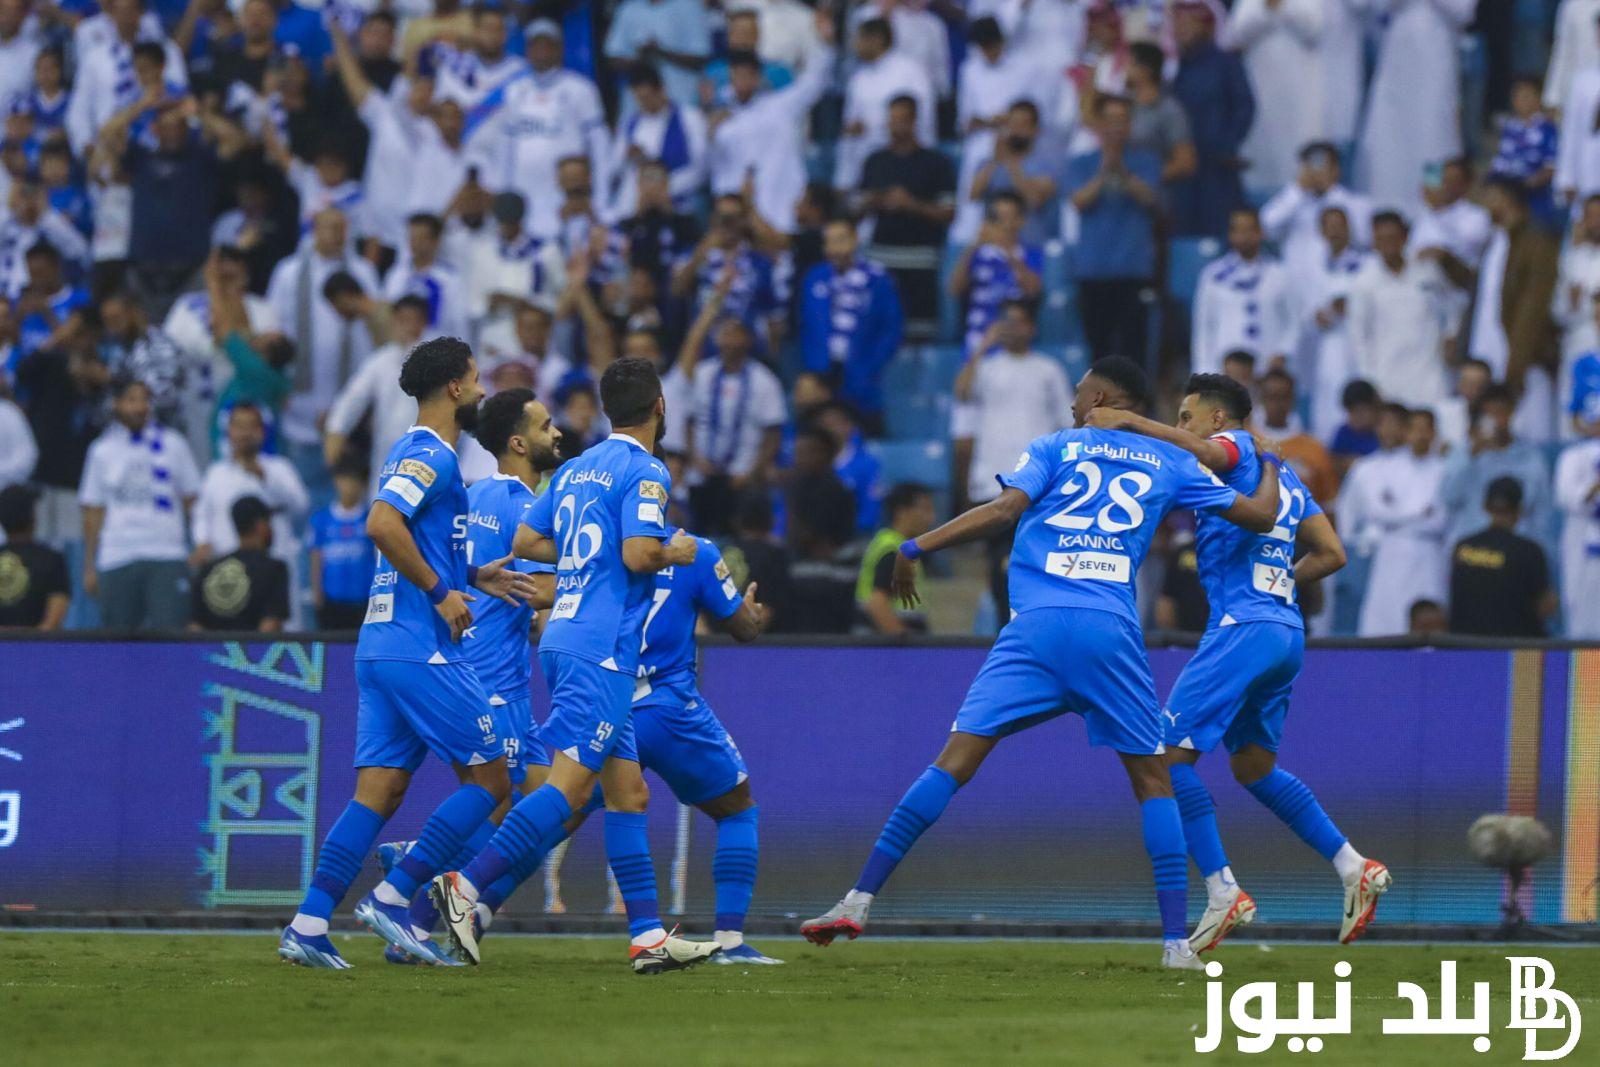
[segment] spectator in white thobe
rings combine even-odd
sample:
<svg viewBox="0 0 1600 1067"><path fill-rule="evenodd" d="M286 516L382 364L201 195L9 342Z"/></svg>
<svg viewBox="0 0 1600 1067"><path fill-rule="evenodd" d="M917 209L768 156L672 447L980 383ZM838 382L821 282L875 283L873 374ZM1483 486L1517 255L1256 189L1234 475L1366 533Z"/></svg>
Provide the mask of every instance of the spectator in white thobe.
<svg viewBox="0 0 1600 1067"><path fill-rule="evenodd" d="M293 572L300 550L294 527L309 510L309 497L305 485L288 458L261 452L266 427L260 410L246 401L232 406L227 423L227 455L214 461L204 473L192 515L196 565L231 553L239 546L238 533L231 520L232 505L245 496L259 497L272 511L273 542L270 555L289 564Z"/></svg>
<svg viewBox="0 0 1600 1067"><path fill-rule="evenodd" d="M969 51L961 65L956 99L958 132L962 138L957 198L957 215L948 239L953 243L970 243L983 219L983 204L969 198L973 174L994 155L995 136L1005 122L1010 105L1020 99L1030 100L1046 115L1053 101L1046 99L1053 84L1040 77L1039 65L1008 42L995 19L988 17L975 20L968 29Z"/></svg>
<svg viewBox="0 0 1600 1067"><path fill-rule="evenodd" d="M1331 207L1342 208L1348 224L1350 241L1358 250L1371 246L1371 207L1366 198L1341 185L1341 170L1337 148L1329 142L1317 141L1298 148L1299 173L1261 208L1260 218L1267 237L1278 245L1285 266L1298 275L1307 272L1326 258L1327 246L1321 231L1323 211Z"/></svg>
<svg viewBox="0 0 1600 1067"><path fill-rule="evenodd" d="M870 18L855 29L854 50L858 65L846 83L842 135L838 143L833 185L840 190L854 190L859 184L861 169L868 155L887 144L888 102L900 96L910 96L918 102L919 141L930 144L936 141L937 96L924 68L915 60L894 49L894 35L888 21Z"/></svg>
<svg viewBox="0 0 1600 1067"><path fill-rule="evenodd" d="M1561 546L1562 601L1566 619L1566 637L1578 640L1600 640L1600 421L1586 425L1587 435L1565 448L1556 464L1553 497L1564 518Z"/></svg>
<svg viewBox="0 0 1600 1067"><path fill-rule="evenodd" d="M637 68L628 79L636 107L630 115L619 121L613 143L610 168L614 188L602 191L609 205L606 218L628 219L637 211L639 166L652 160L666 167L673 201L680 209L692 206L695 196L706 183L707 126L705 117L695 106L674 102L667 96L661 75L652 68Z"/></svg>
<svg viewBox="0 0 1600 1067"><path fill-rule="evenodd" d="M1229 225L1230 253L1207 265L1199 278L1194 307L1190 365L1196 373L1221 373L1224 356L1237 350L1254 355L1258 372L1286 362L1295 344L1296 322L1284 266L1263 252L1263 232L1259 216L1253 209L1241 208L1231 213Z"/></svg>
<svg viewBox="0 0 1600 1067"><path fill-rule="evenodd" d="M1298 294L1301 311L1298 375L1309 384L1311 431L1321 441L1328 441L1346 418L1341 402L1344 388L1355 376L1347 329L1349 289L1372 256L1351 246L1349 220L1343 207L1331 206L1322 209L1321 231L1325 252L1314 264L1288 267L1290 286Z"/></svg>
<svg viewBox="0 0 1600 1067"><path fill-rule="evenodd" d="M1448 519L1441 496L1445 460L1433 452L1434 418L1426 409L1402 414L1392 411L1384 417L1390 425L1404 417L1405 443L1362 458L1353 465L1343 485L1337 509L1341 524L1355 549L1371 557L1370 568L1358 626L1359 637L1389 636L1407 633L1410 606L1419 600L1445 601L1448 588L1448 550L1444 539Z"/></svg>
<svg viewBox="0 0 1600 1067"><path fill-rule="evenodd" d="M1411 235L1411 248L1418 250L1441 248L1458 258L1469 268L1476 269L1491 237L1492 223L1487 210L1469 198L1473 180L1470 163L1464 157L1444 162L1439 169L1436 183L1424 185L1422 192L1425 207L1415 218Z"/></svg>
<svg viewBox="0 0 1600 1067"><path fill-rule="evenodd" d="M948 33L942 19L927 7L927 0L868 0L850 12L849 21L853 28L874 17L888 20L894 37L894 50L916 62L924 71L938 99L948 97L951 92L951 58Z"/></svg>
<svg viewBox="0 0 1600 1067"><path fill-rule="evenodd" d="M375 495L387 452L417 419L416 401L399 388L399 372L406 356L427 331L427 306L421 298L408 295L397 302L393 312L393 341L373 351L339 392L328 411L323 442L324 458L331 469L344 452L347 438L364 419L370 416L370 449L368 464L372 490Z"/></svg>
<svg viewBox="0 0 1600 1067"><path fill-rule="evenodd" d="M1374 220L1375 255L1350 288L1347 326L1356 375L1371 382L1386 401L1431 409L1449 395L1449 383L1445 365L1445 314L1450 285L1435 256L1407 255L1408 229L1396 212L1381 212Z"/></svg>
<svg viewBox="0 0 1600 1067"><path fill-rule="evenodd" d="M1461 33L1476 8L1476 0L1373 0L1383 31L1358 148L1357 183L1376 203L1409 211L1418 207L1420 185L1426 165L1461 155L1459 59Z"/></svg>
<svg viewBox="0 0 1600 1067"><path fill-rule="evenodd" d="M1273 190L1293 180L1295 155L1308 142L1321 136L1323 121L1318 49L1323 20L1322 0L1237 0L1229 12L1224 32L1233 49L1240 51L1256 100L1255 116L1240 153L1251 164L1244 177L1250 189Z"/></svg>
<svg viewBox="0 0 1600 1067"><path fill-rule="evenodd" d="M1600 64L1600 42L1595 31L1597 21L1600 17L1600 0L1561 0L1556 19L1553 47L1545 80L1543 99L1545 107L1554 111L1566 110L1569 89L1579 72Z"/></svg>

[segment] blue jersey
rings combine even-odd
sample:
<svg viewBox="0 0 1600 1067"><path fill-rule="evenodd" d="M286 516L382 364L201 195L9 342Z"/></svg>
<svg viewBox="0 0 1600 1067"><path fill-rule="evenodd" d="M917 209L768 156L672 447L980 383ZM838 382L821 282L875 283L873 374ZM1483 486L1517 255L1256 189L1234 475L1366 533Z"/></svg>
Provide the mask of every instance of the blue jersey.
<svg viewBox="0 0 1600 1067"><path fill-rule="evenodd" d="M667 541L666 513L671 482L666 467L631 438L615 433L558 469L551 486L528 511L522 522L557 545L556 596L540 645L541 652L562 652L632 676L637 672L642 624L650 606L656 576L629 572L622 559L622 541L637 536Z"/></svg>
<svg viewBox="0 0 1600 1067"><path fill-rule="evenodd" d="M702 610L721 620L731 616L741 608L743 599L717 547L709 540L696 537L699 546L695 562L685 566L668 567L657 573L650 606L642 629L639 680L633 700L638 704L653 691L667 689L682 691L694 687L697 651L694 627Z"/></svg>
<svg viewBox="0 0 1600 1067"><path fill-rule="evenodd" d="M467 495L455 450L428 427L413 426L392 447L381 470L375 502L388 503L403 515L422 558L450 589L466 590ZM416 660L439 663L465 660L465 652L451 637L450 628L431 603L427 592L410 583L380 552L356 649L356 659Z"/></svg>
<svg viewBox="0 0 1600 1067"><path fill-rule="evenodd" d="M531 675L530 629L534 609L520 602L515 606L493 597L481 597L473 604L474 622L463 637L464 648L487 692L509 700L528 700ZM498 473L473 485L468 491L469 513L468 518L467 563L480 566L511 555L516 530L536 496L519 478ZM525 573L554 573L554 565L525 560L513 560L512 566Z"/></svg>
<svg viewBox="0 0 1600 1067"><path fill-rule="evenodd" d="M1172 445L1123 432L1085 428L1067 429L1034 440L1011 472L997 476L1001 486L1023 491L1032 502L1019 522L1010 558L1009 585L1011 608L1017 614L1041 607L1089 608L1114 613L1137 625L1134 580L1159 523L1173 507L1206 511L1225 510L1239 497L1199 464L1192 455Z"/></svg>
<svg viewBox="0 0 1600 1067"><path fill-rule="evenodd" d="M310 547L321 552L321 578L325 600L336 603L358 603L365 599L371 587L374 571L375 549L365 530L368 508L359 507L346 511L335 503L312 514L309 519Z"/></svg>
<svg viewBox="0 0 1600 1067"><path fill-rule="evenodd" d="M1272 532L1255 534L1214 515L1198 515L1196 541L1199 575L1209 603L1208 631L1222 625L1264 621L1304 628L1303 616L1296 605L1293 572L1294 545L1297 528L1305 517L1322 512L1294 471L1286 466L1280 472L1279 507ZM1261 462L1253 437L1244 430L1220 432L1212 437L1237 452L1238 460L1225 476L1226 485L1244 495L1251 495L1260 484Z"/></svg>
<svg viewBox="0 0 1600 1067"><path fill-rule="evenodd" d="M1579 357L1572 366L1572 390L1568 408L1570 414L1589 424L1600 423L1600 352L1590 351Z"/></svg>

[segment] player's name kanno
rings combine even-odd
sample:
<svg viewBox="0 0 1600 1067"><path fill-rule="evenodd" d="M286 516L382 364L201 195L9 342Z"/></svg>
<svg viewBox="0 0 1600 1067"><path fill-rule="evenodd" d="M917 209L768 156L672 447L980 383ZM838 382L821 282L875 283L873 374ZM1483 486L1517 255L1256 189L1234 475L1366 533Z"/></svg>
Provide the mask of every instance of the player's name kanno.
<svg viewBox="0 0 1600 1067"><path fill-rule="evenodd" d="M1336 964L1332 1014L1317 1015L1317 982L1296 982L1294 1015L1280 1013L1277 981L1257 981L1240 985L1227 1000L1227 1018L1236 1031L1235 1046L1240 1053L1257 1054L1270 1050L1281 1037L1290 1052L1322 1052L1325 1038L1352 1034L1351 964L1342 960ZM1552 1061L1565 1059L1578 1045L1582 1032L1581 1012L1574 998L1556 987L1555 966L1541 957L1508 956L1510 1020L1505 1029L1524 1031L1523 1061ZM1410 1003L1407 1013L1382 1019L1383 1036L1470 1036L1475 1053L1488 1052L1492 1045L1491 982L1479 981L1471 983L1471 1014L1458 1015L1456 960L1440 961L1438 1015L1433 1012L1428 991L1415 982L1397 981L1395 999ZM1195 1051L1204 1055L1220 1049L1225 1035L1222 963L1207 963L1205 1032L1194 1038ZM1554 1031L1543 1043L1554 1047L1541 1048L1541 1031Z"/></svg>
<svg viewBox="0 0 1600 1067"><path fill-rule="evenodd" d="M1058 535L1057 547L1084 550L1099 550L1126 551L1125 545L1122 539L1114 535L1079 533L1065 533Z"/></svg>
<svg viewBox="0 0 1600 1067"><path fill-rule="evenodd" d="M1069 462L1091 456L1114 460L1123 460L1143 463L1159 469L1163 466L1162 457L1155 453L1127 446L1107 444L1086 444L1075 441L1069 443L1062 451L1062 460Z"/></svg>

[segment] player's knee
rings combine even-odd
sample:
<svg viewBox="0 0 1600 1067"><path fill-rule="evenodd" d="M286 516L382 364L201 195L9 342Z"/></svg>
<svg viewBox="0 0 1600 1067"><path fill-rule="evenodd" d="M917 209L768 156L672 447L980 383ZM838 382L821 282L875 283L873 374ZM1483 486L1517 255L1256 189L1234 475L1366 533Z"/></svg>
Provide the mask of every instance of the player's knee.
<svg viewBox="0 0 1600 1067"><path fill-rule="evenodd" d="M627 778L606 788L604 798L606 811L640 814L648 811L649 789L642 776Z"/></svg>
<svg viewBox="0 0 1600 1067"><path fill-rule="evenodd" d="M714 820L720 821L750 809L756 805L747 782L742 782L731 790L712 800L699 805L702 811Z"/></svg>
<svg viewBox="0 0 1600 1067"><path fill-rule="evenodd" d="M510 798L512 793L511 784L502 759L492 763L467 767L463 777L464 781L484 789L493 797L497 808L505 804Z"/></svg>
<svg viewBox="0 0 1600 1067"><path fill-rule="evenodd" d="M954 733L933 765L951 775L960 787L970 781L995 743L995 739L960 733Z"/></svg>
<svg viewBox="0 0 1600 1067"><path fill-rule="evenodd" d="M1275 755L1267 750L1251 747L1234 754L1230 758L1230 769L1236 781L1242 786L1248 787L1269 775L1275 767Z"/></svg>
<svg viewBox="0 0 1600 1067"><path fill-rule="evenodd" d="M395 813L405 797L410 778L409 773L397 768L368 767L358 770L357 785L354 800L387 819Z"/></svg>

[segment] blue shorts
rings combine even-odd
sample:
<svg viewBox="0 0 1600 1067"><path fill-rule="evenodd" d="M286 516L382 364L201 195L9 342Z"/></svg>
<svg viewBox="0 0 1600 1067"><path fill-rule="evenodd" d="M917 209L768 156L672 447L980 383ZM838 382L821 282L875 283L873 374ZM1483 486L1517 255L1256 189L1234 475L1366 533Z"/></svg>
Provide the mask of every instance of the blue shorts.
<svg viewBox="0 0 1600 1067"><path fill-rule="evenodd" d="M1110 747L1123 754L1151 755L1163 752L1158 704L1141 631L1135 623L1108 611L1066 607L1033 609L1016 616L1004 627L972 684L951 730L989 737L1009 735L1068 712L1084 716L1091 745Z"/></svg>
<svg viewBox="0 0 1600 1067"><path fill-rule="evenodd" d="M449 763L461 765L485 764L504 756L504 747L487 696L472 665L459 661L439 664L394 660L357 660L358 710L354 766L415 770L429 751Z"/></svg>
<svg viewBox="0 0 1600 1067"><path fill-rule="evenodd" d="M551 711L539 734L551 750L559 751L592 771L598 772L608 757L638 761L630 709L635 679L631 676L563 652L547 651L538 655L551 695Z"/></svg>
<svg viewBox="0 0 1600 1067"><path fill-rule="evenodd" d="M641 767L658 773L682 804L697 805L721 796L749 778L747 767L732 738L701 695L691 686L687 690L655 689L646 702L633 708L633 722Z"/></svg>
<svg viewBox="0 0 1600 1067"><path fill-rule="evenodd" d="M1278 751L1293 684L1302 666L1305 633L1299 628L1275 622L1248 622L1210 629L1176 680L1163 715L1167 744L1203 752L1212 751L1220 741L1231 754L1250 744L1274 752Z"/></svg>
<svg viewBox="0 0 1600 1067"><path fill-rule="evenodd" d="M525 781L527 766L550 766L551 761L548 750L543 742L538 725L532 721L530 699L509 700L493 694L488 700L495 714L504 745L509 777L514 786Z"/></svg>

